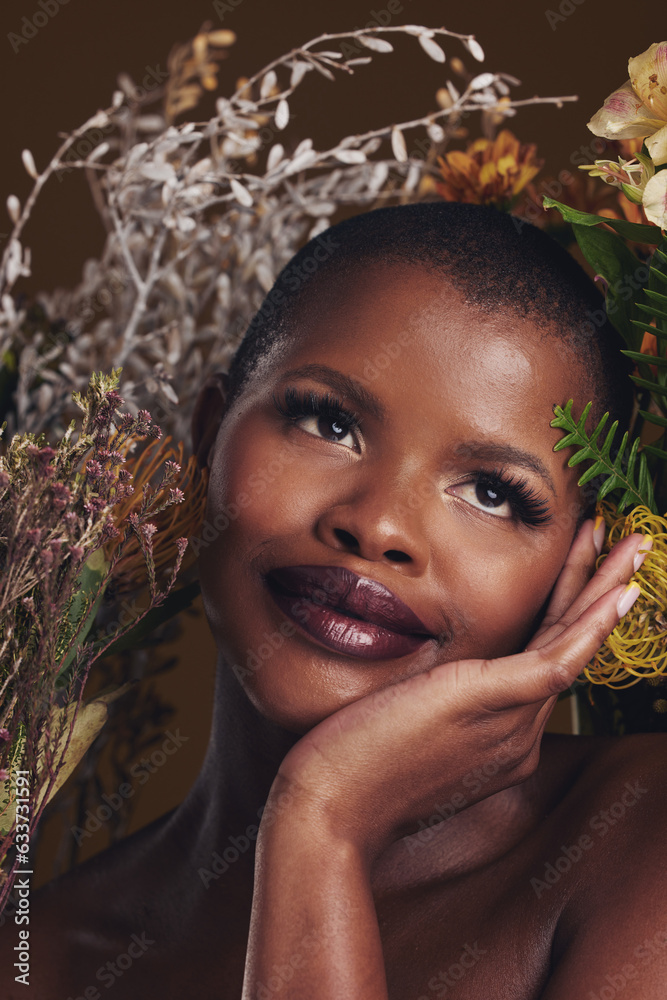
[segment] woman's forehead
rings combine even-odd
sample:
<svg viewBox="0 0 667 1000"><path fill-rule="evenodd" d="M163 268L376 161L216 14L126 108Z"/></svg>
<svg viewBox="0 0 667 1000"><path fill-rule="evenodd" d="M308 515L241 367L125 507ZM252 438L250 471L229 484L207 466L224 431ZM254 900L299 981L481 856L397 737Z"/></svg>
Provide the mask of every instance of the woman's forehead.
<svg viewBox="0 0 667 1000"><path fill-rule="evenodd" d="M561 402L562 391L572 394L581 375L574 353L564 340L542 323L499 306L496 310L483 309L469 302L446 276L419 267L375 266L360 269L358 276L322 283L321 293L310 296L305 308L296 314L280 354L279 367L305 357L353 365L360 380L380 385L394 381L439 395L440 388L463 403L467 394L488 398L497 394L519 396L530 409L532 396L553 395L550 405Z"/></svg>

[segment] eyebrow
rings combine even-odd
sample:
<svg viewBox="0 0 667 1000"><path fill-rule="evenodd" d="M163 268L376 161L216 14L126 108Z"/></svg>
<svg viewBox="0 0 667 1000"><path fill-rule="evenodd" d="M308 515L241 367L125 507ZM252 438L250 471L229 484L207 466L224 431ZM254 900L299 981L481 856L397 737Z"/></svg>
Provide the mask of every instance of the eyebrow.
<svg viewBox="0 0 667 1000"><path fill-rule="evenodd" d="M361 383L337 370L326 365L312 363L288 370L281 375L281 379L292 378L311 378L323 382L347 397L358 407L380 421L386 417L386 409L377 397L364 387Z"/></svg>
<svg viewBox="0 0 667 1000"><path fill-rule="evenodd" d="M456 447L457 456L463 456L481 461L489 461L502 464L507 463L533 472L539 476L549 488L554 496L558 496L558 492L547 468L539 458L531 453L511 445L499 444L487 444L476 442L463 442Z"/></svg>
<svg viewBox="0 0 667 1000"><path fill-rule="evenodd" d="M343 394L359 407L381 422L386 416L386 409L377 397L368 390L358 381L327 365L312 363L288 370L281 375L281 379L294 378L310 378L320 381ZM456 448L457 455L498 464L509 464L532 471L542 479L554 496L559 496L552 478L543 462L536 456L512 445L498 444L487 444L473 441L460 443Z"/></svg>

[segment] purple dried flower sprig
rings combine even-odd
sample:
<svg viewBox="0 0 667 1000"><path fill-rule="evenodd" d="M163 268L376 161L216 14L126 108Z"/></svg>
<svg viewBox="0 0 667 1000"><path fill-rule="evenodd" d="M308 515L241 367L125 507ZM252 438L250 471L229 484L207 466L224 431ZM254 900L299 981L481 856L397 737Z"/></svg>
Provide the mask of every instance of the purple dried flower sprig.
<svg viewBox="0 0 667 1000"><path fill-rule="evenodd" d="M124 401L117 391L120 374L120 368L109 374L93 373L86 394L74 393L74 401L82 412L78 434L74 420L59 441L50 443L30 433L13 436L0 459L0 795L11 798L11 776L13 768L25 768L34 776L31 792L31 831L35 826L65 764L86 680L92 663L166 597L174 583L187 542L179 538L173 568L164 590L158 590L153 553L156 513L183 499L183 494L173 483L181 468L175 461L166 463L160 484L138 496L133 510L126 507L132 495L131 473L124 468L126 457L142 438L158 439L162 434L147 410L134 417L119 410ZM130 535L137 533L140 540L150 589L150 601L144 613L96 643L88 638L99 605ZM8 891L15 865L8 857L15 828L0 817L0 863L8 877L0 889L0 906ZM121 536L109 560L105 557L104 544Z"/></svg>

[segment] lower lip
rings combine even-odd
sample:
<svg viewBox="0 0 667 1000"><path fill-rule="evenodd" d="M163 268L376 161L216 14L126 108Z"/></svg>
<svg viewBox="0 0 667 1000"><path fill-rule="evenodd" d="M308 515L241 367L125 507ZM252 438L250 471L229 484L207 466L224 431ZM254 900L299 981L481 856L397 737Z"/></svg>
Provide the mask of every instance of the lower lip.
<svg viewBox="0 0 667 1000"><path fill-rule="evenodd" d="M280 610L310 636L328 648L347 655L368 660L380 660L398 658L413 653L430 641L430 637L398 633L379 625L357 619L343 613L337 609L311 601L304 597L287 593L265 579L269 593Z"/></svg>

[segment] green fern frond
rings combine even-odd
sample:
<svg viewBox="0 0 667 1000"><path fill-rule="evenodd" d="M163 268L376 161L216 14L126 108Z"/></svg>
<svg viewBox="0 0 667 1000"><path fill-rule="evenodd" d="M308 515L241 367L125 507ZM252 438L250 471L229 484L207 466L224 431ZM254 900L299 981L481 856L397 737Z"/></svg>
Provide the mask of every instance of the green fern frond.
<svg viewBox="0 0 667 1000"><path fill-rule="evenodd" d="M584 485L599 476L605 477L598 491L598 499L602 499L615 492L621 493L617 506L619 514L627 506L645 505L654 512L658 513L655 503L652 482L644 453L639 454L639 439L635 437L627 457L628 433L624 434L615 457L610 456L619 421L614 422L607 433L602 446L597 442L610 416L606 412L591 434L587 434L585 427L592 403L588 402L578 422L572 415L573 400L569 400L564 410L559 406L554 407L555 418L551 422L551 426L566 431L565 435L554 447L555 452L567 447L574 447L578 449L567 462L570 467L585 461L592 463L578 481L579 486Z"/></svg>

